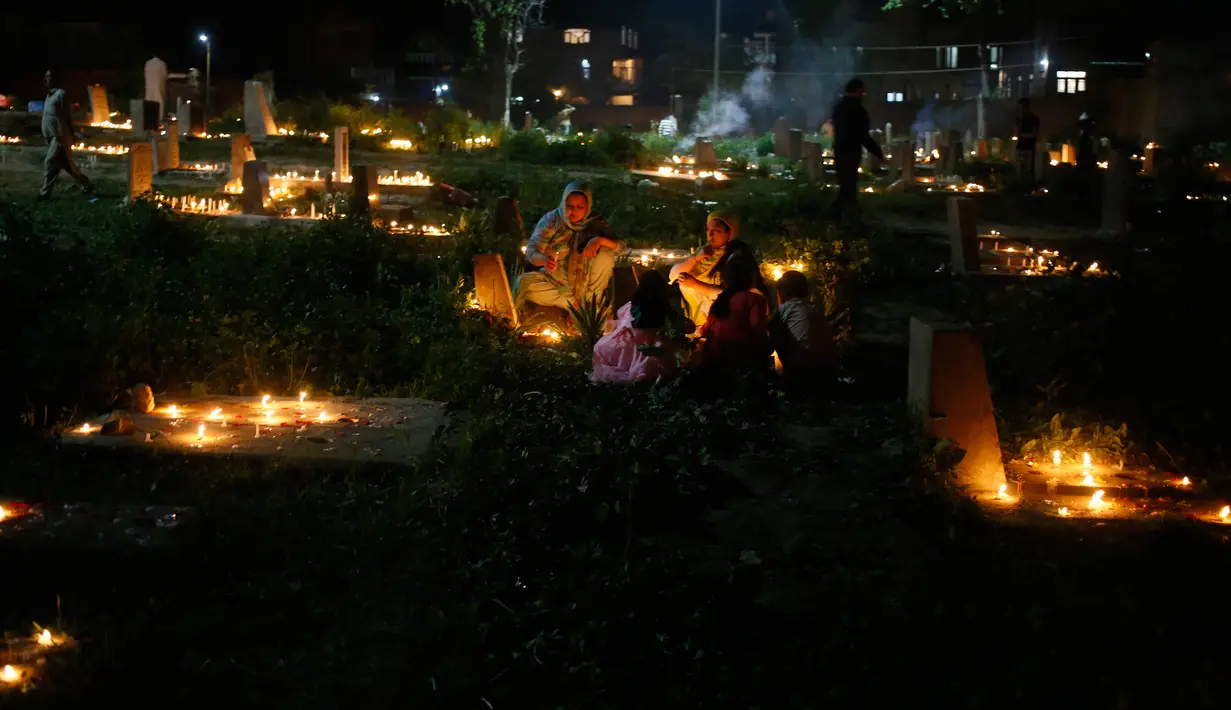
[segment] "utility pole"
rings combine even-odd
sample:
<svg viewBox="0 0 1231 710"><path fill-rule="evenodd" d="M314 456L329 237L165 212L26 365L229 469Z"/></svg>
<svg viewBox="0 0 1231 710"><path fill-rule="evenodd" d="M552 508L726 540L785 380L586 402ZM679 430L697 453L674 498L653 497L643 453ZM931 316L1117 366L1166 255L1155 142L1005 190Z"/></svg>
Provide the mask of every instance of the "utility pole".
<svg viewBox="0 0 1231 710"><path fill-rule="evenodd" d="M720 47L721 5L721 0L715 0L715 18L714 51L713 86L712 89L713 101L718 101L720 66Z"/></svg>
<svg viewBox="0 0 1231 710"><path fill-rule="evenodd" d="M198 39L205 44L207 53L205 87L205 101L203 121L208 127L209 114L211 104L210 100L211 84L211 71L212 45L210 39L207 35L203 34Z"/></svg>

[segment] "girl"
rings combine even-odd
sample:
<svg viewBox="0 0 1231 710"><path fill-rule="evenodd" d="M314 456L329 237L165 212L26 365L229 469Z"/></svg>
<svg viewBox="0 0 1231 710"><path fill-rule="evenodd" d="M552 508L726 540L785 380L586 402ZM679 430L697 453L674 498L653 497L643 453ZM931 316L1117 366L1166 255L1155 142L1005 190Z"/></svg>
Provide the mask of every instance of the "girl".
<svg viewBox="0 0 1231 710"><path fill-rule="evenodd" d="M723 271L723 290L714 301L702 333L704 340L702 351L705 365L723 368L753 369L767 366L770 353L768 322L768 302L765 296L754 289L760 271L755 261L745 255L737 255L728 260Z"/></svg>
<svg viewBox="0 0 1231 710"><path fill-rule="evenodd" d="M678 369L677 357L685 336L693 332L694 325L670 305L667 280L658 271L649 271L643 275L631 301L619 309L614 329L596 343L593 355L593 370L590 376L591 381L619 384L629 384L672 376Z"/></svg>
<svg viewBox="0 0 1231 710"><path fill-rule="evenodd" d="M719 209L708 216L706 230L707 244L670 269L670 282L678 282L686 307L686 315L696 323L703 323L713 301L721 291L720 280L721 269L719 263L727 253L728 245L737 238L739 231L739 220L734 214Z"/></svg>

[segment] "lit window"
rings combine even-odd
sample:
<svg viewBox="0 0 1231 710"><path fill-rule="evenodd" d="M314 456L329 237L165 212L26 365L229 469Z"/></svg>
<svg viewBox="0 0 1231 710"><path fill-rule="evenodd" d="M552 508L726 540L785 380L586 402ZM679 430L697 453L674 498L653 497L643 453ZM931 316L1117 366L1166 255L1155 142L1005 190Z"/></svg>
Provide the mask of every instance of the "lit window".
<svg viewBox="0 0 1231 710"><path fill-rule="evenodd" d="M1057 81L1057 89L1058 93L1064 93L1073 94L1086 91L1086 71L1056 71Z"/></svg>
<svg viewBox="0 0 1231 710"><path fill-rule="evenodd" d="M588 29L566 29L564 32L564 42L567 44L582 44L589 43L591 39L591 31Z"/></svg>
<svg viewBox="0 0 1231 710"><path fill-rule="evenodd" d="M886 96L886 102L903 102L904 97L902 92L888 92Z"/></svg>
<svg viewBox="0 0 1231 710"><path fill-rule="evenodd" d="M588 59L582 59L581 64L583 79L588 80L590 77L590 70L591 66Z"/></svg>
<svg viewBox="0 0 1231 710"><path fill-rule="evenodd" d="M937 47L937 63L939 68L956 68L958 64L958 46L949 46L947 47Z"/></svg>
<svg viewBox="0 0 1231 710"><path fill-rule="evenodd" d="M989 62L992 66L993 69L1002 62L1002 48L997 46L988 47L988 56Z"/></svg>
<svg viewBox="0 0 1231 710"><path fill-rule="evenodd" d="M630 106L634 105L634 96L630 94L625 95L614 95L610 97L610 105L617 106Z"/></svg>
<svg viewBox="0 0 1231 710"><path fill-rule="evenodd" d="M612 73L615 78L624 83L633 84L637 83L638 76L641 65L641 59L623 59L621 60L614 60L612 66Z"/></svg>

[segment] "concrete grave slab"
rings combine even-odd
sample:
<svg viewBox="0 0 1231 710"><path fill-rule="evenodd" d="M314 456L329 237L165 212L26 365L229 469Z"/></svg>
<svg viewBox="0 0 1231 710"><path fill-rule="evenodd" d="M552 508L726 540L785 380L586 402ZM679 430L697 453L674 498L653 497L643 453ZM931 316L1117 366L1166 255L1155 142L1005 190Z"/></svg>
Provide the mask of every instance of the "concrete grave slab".
<svg viewBox="0 0 1231 710"><path fill-rule="evenodd" d="M481 254L474 257L474 269L476 296L479 307L496 317L510 320L514 327L518 327L518 316L503 259L500 254Z"/></svg>
<svg viewBox="0 0 1231 710"><path fill-rule="evenodd" d="M91 110L91 122L96 123L102 123L110 120L110 113L109 102L105 86L94 84L88 86Z"/></svg>
<svg viewBox="0 0 1231 710"><path fill-rule="evenodd" d="M136 199L151 192L154 169L154 158L151 146L145 143L134 143L129 146L128 161L128 197L129 201Z"/></svg>
<svg viewBox="0 0 1231 710"><path fill-rule="evenodd" d="M981 267L979 256L979 244L974 200L967 197L952 197L947 199L947 204L951 253L951 272L955 274L978 273Z"/></svg>
<svg viewBox="0 0 1231 710"><path fill-rule="evenodd" d="M263 405L261 397L215 396L199 397L159 394L159 406L149 414L129 413L136 430L129 436L102 436L97 421L88 433L79 428L64 433L62 442L68 446L95 447L169 454L235 457L313 465L371 463L407 465L429 449L434 437L450 420L443 403L426 400L395 398L341 398L307 399L272 397Z"/></svg>
<svg viewBox="0 0 1231 710"><path fill-rule="evenodd" d="M957 469L957 481L968 493L978 496L992 496L1006 480L981 341L970 327L949 323L928 323L912 317L910 324L910 336L908 374L908 403L926 419L930 433L939 438L952 440L966 452Z"/></svg>
<svg viewBox="0 0 1231 710"><path fill-rule="evenodd" d="M277 128L267 98L264 84L259 81L245 81L244 90L243 114L245 131L254 142L263 142L271 135L277 136Z"/></svg>
<svg viewBox="0 0 1231 710"><path fill-rule="evenodd" d="M0 520L0 548L42 548L104 550L167 550L181 547L195 538L199 530L199 515L195 509L186 507L98 504L94 503L63 503L32 506L21 515Z"/></svg>

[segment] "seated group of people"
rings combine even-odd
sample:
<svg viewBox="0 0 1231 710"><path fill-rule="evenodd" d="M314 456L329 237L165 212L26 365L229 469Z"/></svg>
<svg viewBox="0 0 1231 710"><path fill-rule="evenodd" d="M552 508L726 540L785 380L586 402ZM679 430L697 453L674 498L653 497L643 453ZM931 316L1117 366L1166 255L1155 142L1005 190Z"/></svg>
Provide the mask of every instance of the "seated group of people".
<svg viewBox="0 0 1231 710"><path fill-rule="evenodd" d="M751 246L739 239L739 220L734 214L719 210L707 216L707 243L671 269L669 278L654 270L643 273L631 301L620 308L611 329L594 347L592 381L626 383L655 380L673 375L688 360L695 365L723 369L768 369L771 355L777 354L783 374L792 379L810 379L835 367L836 353L830 328L822 311L809 304L809 283L804 273L786 271L774 286L776 306L771 306L769 289ZM564 308L607 292L617 255L627 249L623 242L613 237L605 220L593 211L593 194L587 183L573 182L566 187L559 207L540 218L525 250L527 268L517 287L517 302ZM699 334L699 347L690 354L687 338Z"/></svg>

